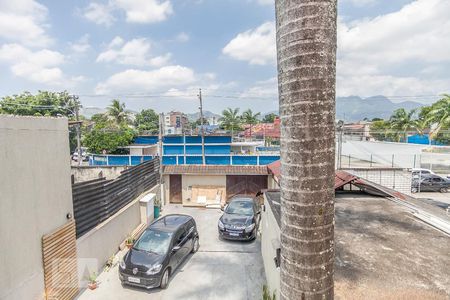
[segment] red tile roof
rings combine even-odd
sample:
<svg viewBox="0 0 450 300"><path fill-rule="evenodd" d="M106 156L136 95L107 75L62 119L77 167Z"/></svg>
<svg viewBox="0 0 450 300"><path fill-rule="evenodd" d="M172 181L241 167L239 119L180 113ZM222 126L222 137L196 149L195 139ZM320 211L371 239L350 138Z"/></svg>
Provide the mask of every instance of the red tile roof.
<svg viewBox="0 0 450 300"><path fill-rule="evenodd" d="M269 175L268 170L266 166L244 166L222 165L224 166L216 165L168 165L163 168L163 174L202 174L225 175Z"/></svg>

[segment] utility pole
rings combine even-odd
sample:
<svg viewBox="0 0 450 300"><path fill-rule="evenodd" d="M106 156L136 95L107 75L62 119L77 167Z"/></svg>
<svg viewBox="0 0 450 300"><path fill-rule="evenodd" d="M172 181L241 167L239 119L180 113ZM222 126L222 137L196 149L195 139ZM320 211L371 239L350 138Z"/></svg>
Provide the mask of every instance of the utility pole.
<svg viewBox="0 0 450 300"><path fill-rule="evenodd" d="M78 101L79 97L75 95L72 96L75 104L75 113L77 125L76 123L77 142L78 162L78 166L81 166L82 160L81 141L81 125L79 121L79 103Z"/></svg>
<svg viewBox="0 0 450 300"><path fill-rule="evenodd" d="M158 135L158 141L159 167L159 176L160 194L162 199L163 191L163 177L162 173L163 169L162 160L163 155L162 140L162 132L163 128L162 123L164 119L163 115L161 112L159 115ZM165 203L165 199L163 199L164 201Z"/></svg>
<svg viewBox="0 0 450 300"><path fill-rule="evenodd" d="M202 164L205 165L205 153L204 134L204 130L203 115L202 98L201 87L199 90L198 98L199 96L200 107L199 105L200 115L201 132L202 144Z"/></svg>

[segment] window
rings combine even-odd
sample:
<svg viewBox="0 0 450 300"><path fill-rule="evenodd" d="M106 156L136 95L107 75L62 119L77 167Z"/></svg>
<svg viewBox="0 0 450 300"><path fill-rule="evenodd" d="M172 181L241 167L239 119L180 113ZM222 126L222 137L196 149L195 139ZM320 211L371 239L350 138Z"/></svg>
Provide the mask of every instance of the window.
<svg viewBox="0 0 450 300"><path fill-rule="evenodd" d="M180 244L183 241L187 234L187 231L185 230L185 226L182 226L179 230L177 234L178 237L176 241L176 245Z"/></svg>
<svg viewBox="0 0 450 300"><path fill-rule="evenodd" d="M440 178L433 178L433 182L440 182L443 180Z"/></svg>

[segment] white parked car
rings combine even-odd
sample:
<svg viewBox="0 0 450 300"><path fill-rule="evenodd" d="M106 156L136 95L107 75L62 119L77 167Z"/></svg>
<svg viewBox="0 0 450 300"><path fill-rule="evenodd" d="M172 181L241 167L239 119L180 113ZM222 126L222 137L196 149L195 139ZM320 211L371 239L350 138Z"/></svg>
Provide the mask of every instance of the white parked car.
<svg viewBox="0 0 450 300"><path fill-rule="evenodd" d="M445 179L450 179L450 174L445 175L447 176L439 175L428 169L422 168L414 168L411 170L412 174L412 179L418 179L422 176L435 175Z"/></svg>

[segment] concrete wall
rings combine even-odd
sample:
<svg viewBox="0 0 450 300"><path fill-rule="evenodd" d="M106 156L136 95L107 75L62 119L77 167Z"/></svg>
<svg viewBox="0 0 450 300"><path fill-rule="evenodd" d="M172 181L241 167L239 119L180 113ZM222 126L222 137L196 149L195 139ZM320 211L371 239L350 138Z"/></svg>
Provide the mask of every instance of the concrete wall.
<svg viewBox="0 0 450 300"><path fill-rule="evenodd" d="M0 115L0 240L3 244L0 256L0 299L16 300L29 299L41 299L44 294L44 284L41 240L43 235L51 232L67 222L66 216L68 212L73 215L70 173L70 155L68 135L68 123L66 118L20 117Z"/></svg>
<svg viewBox="0 0 450 300"><path fill-rule="evenodd" d="M159 184L157 186L142 194L137 198L108 219L77 239L77 253L79 261L79 278L80 282L87 279L86 278L91 271L100 271L110 257L118 251L121 243L140 225L146 223L147 218L146 209L140 201L142 198L150 193L156 194L156 199L160 199L160 193Z"/></svg>
<svg viewBox="0 0 450 300"><path fill-rule="evenodd" d="M190 187L194 185L207 186L217 186L226 187L226 176L224 175L182 175L182 199L184 203L188 199L190 199L192 195ZM222 199L226 199L226 195L223 195Z"/></svg>
<svg viewBox="0 0 450 300"><path fill-rule="evenodd" d="M74 177L75 182L81 182L99 178L102 177L106 177L106 179L114 179L119 176L122 171L127 169L129 166L79 166L81 167L75 166L71 166L71 173Z"/></svg>
<svg viewBox="0 0 450 300"><path fill-rule="evenodd" d="M273 214L270 206L265 197L264 196L264 201L265 211L262 211L261 216L261 248L264 265L265 273L268 287L270 292L275 292L276 296L276 299L280 299L280 269L275 267L274 259L276 256L276 249L280 247L280 229L276 220Z"/></svg>
<svg viewBox="0 0 450 300"><path fill-rule="evenodd" d="M89 273L95 271L98 273L110 257L119 250L119 246L138 226L141 222L140 204L138 198L123 208L116 214L81 237L77 239L77 253L79 261L79 281L85 280Z"/></svg>

